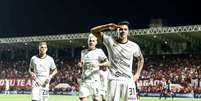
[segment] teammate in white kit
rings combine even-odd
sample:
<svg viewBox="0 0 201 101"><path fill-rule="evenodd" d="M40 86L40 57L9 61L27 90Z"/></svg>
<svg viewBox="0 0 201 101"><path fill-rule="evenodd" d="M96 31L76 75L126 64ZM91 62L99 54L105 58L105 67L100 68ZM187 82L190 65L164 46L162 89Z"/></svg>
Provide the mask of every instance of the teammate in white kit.
<svg viewBox="0 0 201 101"><path fill-rule="evenodd" d="M35 56L32 57L30 61L29 72L31 76L32 80L32 101L48 101L48 100L49 92L48 94L49 88L49 83L51 79L57 72L56 66L54 61L52 57L46 54L47 50L48 50L46 42L40 42L39 45L39 54Z"/></svg>
<svg viewBox="0 0 201 101"><path fill-rule="evenodd" d="M92 96L93 101L98 101L100 98L100 88L101 84L100 82L99 67L104 66L108 66L109 64L108 60L102 49L100 49L96 48L97 40L97 38L92 34L90 34L88 38L88 49L85 49L81 51L81 59L82 73L81 77L80 88L79 93L80 101L86 101L88 96Z"/></svg>
<svg viewBox="0 0 201 101"><path fill-rule="evenodd" d="M108 70L106 66L101 68L100 67L100 71L99 74L100 72L101 82L101 93L100 91L102 101L106 101L107 97L106 99L107 95L107 91L108 79Z"/></svg>
<svg viewBox="0 0 201 101"><path fill-rule="evenodd" d="M125 101L137 101L136 93L136 89L135 85L133 81L135 81L140 78L139 77L144 63L144 59L139 46L135 43L129 40L128 39L129 29L128 27L129 23L128 21L124 21L117 24L112 23L98 26L91 29L91 32L98 38L102 40L107 49L111 66L109 69L108 84L108 95L107 100L110 101L119 101L123 99ZM108 30L116 30L117 32L117 37L113 38L112 36L106 35L101 31ZM137 69L135 72L134 77L132 73L133 59L135 57L136 57L138 61Z"/></svg>

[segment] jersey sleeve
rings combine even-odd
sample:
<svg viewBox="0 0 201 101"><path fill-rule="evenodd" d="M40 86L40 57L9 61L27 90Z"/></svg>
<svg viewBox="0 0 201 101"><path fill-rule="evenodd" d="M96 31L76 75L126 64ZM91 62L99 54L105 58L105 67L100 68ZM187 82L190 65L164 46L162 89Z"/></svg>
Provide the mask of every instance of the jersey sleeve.
<svg viewBox="0 0 201 101"><path fill-rule="evenodd" d="M29 69L30 67L30 69L34 67L33 58L33 56L30 60Z"/></svg>
<svg viewBox="0 0 201 101"><path fill-rule="evenodd" d="M51 59L51 67L49 68L54 69L56 69L56 65L52 57Z"/></svg>
<svg viewBox="0 0 201 101"><path fill-rule="evenodd" d="M106 59L107 58L103 50L101 49L100 48L100 53L99 60L101 60L101 61Z"/></svg>
<svg viewBox="0 0 201 101"><path fill-rule="evenodd" d="M134 50L135 49L133 56L134 54L134 57L138 57L141 56L142 53L141 52L140 48L136 43L135 46Z"/></svg>

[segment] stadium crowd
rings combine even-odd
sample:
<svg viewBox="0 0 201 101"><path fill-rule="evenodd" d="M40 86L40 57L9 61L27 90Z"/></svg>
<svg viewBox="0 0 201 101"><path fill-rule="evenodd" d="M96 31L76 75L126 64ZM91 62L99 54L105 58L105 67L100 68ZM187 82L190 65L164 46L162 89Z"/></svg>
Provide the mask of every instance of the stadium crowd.
<svg viewBox="0 0 201 101"><path fill-rule="evenodd" d="M201 93L201 84L199 83L201 80L201 55L187 55L184 54L180 55L163 55L145 56L145 64L139 80L147 80L149 81L154 80L158 80L165 81L169 80L174 84L178 84L182 86L182 88L178 89L174 89L173 88L174 92L188 93L193 92L197 93ZM61 91L59 90L66 91L77 91L79 88L78 84L80 80L81 75L81 69L78 65L79 59L61 59L57 58L55 60L58 70L58 72L54 78L52 78L51 82L50 91ZM2 60L4 59L0 60L0 79L30 79L30 76L28 72L29 62L30 61L24 60ZM156 85L150 84L148 82L148 86L139 86L140 92L158 92L161 90L160 83ZM60 83L66 83L70 85L71 86L70 88L62 89L55 89L55 86ZM30 86L19 87L15 86L11 86L9 90L31 90ZM0 86L0 90L4 90L4 86Z"/></svg>
<svg viewBox="0 0 201 101"><path fill-rule="evenodd" d="M161 80L167 82L167 80L170 80L172 84L180 84L182 87L183 88L177 89L178 88L172 89L174 92L187 93L194 92L201 93L201 86L199 82L200 82L201 76L201 60L200 55L186 55L182 54L184 55L171 55L155 56L147 57L145 60L145 66L143 71L142 72L140 79L157 80ZM149 85L151 86L141 87L141 92L158 92L161 90L160 83L159 84L155 86Z"/></svg>

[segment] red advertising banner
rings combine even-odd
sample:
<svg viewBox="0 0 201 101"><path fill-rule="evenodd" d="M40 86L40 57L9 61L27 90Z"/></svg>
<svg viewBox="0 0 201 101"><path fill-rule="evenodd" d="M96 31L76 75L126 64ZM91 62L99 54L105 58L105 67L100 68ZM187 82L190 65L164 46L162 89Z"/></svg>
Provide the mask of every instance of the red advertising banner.
<svg viewBox="0 0 201 101"><path fill-rule="evenodd" d="M23 86L30 87L32 85L31 80L32 79L8 79L9 83L10 88L11 87L14 86L21 87L25 87ZM0 79L0 87L3 86L5 86L6 82L5 79Z"/></svg>

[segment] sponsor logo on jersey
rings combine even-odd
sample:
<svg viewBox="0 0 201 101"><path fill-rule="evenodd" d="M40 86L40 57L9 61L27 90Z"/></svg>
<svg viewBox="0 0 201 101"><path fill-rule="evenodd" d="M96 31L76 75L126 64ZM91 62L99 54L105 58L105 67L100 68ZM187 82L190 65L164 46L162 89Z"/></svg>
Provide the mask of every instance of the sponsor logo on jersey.
<svg viewBox="0 0 201 101"><path fill-rule="evenodd" d="M124 73L120 73L118 70L116 73L115 71L115 77L123 77L132 78L130 76Z"/></svg>

